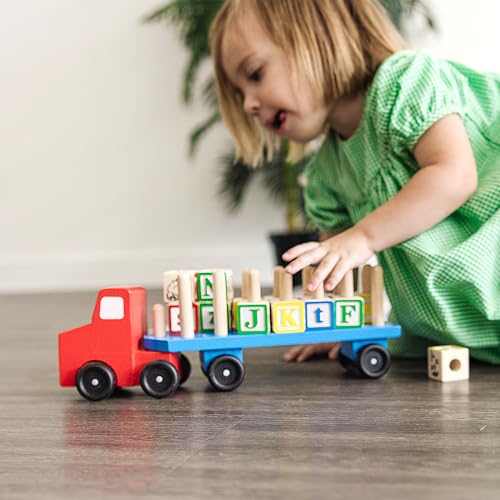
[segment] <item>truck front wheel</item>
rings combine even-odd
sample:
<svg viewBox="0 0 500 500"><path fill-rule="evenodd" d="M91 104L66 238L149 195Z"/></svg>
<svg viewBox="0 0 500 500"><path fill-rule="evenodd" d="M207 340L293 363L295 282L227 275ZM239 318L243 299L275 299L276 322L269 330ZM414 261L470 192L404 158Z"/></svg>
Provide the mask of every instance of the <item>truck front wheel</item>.
<svg viewBox="0 0 500 500"><path fill-rule="evenodd" d="M116 377L114 371L106 364L98 362L92 362L84 365L78 370L76 378L76 387L79 393L86 399L92 401L96 401L104 399L110 396L114 391L116 387Z"/></svg>
<svg viewBox="0 0 500 500"><path fill-rule="evenodd" d="M162 360L158 360L150 363L143 368L140 377L140 383L145 393L152 397L159 398L163 398L168 396L174 392L178 388L180 379L177 369L170 363Z"/></svg>

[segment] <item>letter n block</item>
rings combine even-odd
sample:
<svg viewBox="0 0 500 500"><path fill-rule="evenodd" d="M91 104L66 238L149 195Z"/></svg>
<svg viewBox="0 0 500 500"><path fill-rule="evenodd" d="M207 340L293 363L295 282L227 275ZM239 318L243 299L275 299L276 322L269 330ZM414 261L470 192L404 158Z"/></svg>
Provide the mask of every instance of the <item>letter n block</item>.
<svg viewBox="0 0 500 500"><path fill-rule="evenodd" d="M236 327L238 334L266 334L270 332L270 309L269 302L264 301L260 302L253 302L239 301L236 306L236 314L237 322Z"/></svg>
<svg viewBox="0 0 500 500"><path fill-rule="evenodd" d="M292 300L294 301L276 301L271 305L272 311L272 330L276 333L299 333L305 331L305 311L304 302Z"/></svg>
<svg viewBox="0 0 500 500"><path fill-rule="evenodd" d="M201 271L196 273L195 279L196 293L196 300L201 302L204 301L213 301L213 291L214 271ZM232 275L230 270L224 270L225 275L226 279L226 288L227 300L231 301L233 296L232 281Z"/></svg>
<svg viewBox="0 0 500 500"><path fill-rule="evenodd" d="M304 303L305 305L306 327L306 331L320 331L335 328L335 318L334 301L329 299L306 299Z"/></svg>
<svg viewBox="0 0 500 500"><path fill-rule="evenodd" d="M363 298L357 297L350 299L345 299L339 298L335 300L335 324L336 328L355 328L363 326L364 314L364 303Z"/></svg>

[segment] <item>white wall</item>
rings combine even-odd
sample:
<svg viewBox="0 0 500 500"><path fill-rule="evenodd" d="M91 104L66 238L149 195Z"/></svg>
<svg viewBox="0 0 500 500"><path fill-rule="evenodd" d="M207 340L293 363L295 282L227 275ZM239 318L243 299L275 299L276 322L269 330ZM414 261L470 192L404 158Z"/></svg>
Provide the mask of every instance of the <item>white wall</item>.
<svg viewBox="0 0 500 500"><path fill-rule="evenodd" d="M246 265L261 269L264 284L270 282L273 262L267 232L284 228L282 208L269 200L260 186L254 186L241 213L229 216L216 194L217 156L227 149L228 139L221 127L204 141L194 162L187 159L187 135L205 115L202 105L188 109L180 103L180 81L186 58L173 29L164 25L143 25L139 19L159 4L162 0L27 0L0 4L0 292L91 288L122 282L160 287L162 270L180 268L229 267L238 275ZM457 59L481 69L500 72L498 21L500 17L500 3L493 0L460 1L436 0L432 3L440 23L440 36L414 40L414 45L430 47L444 57Z"/></svg>

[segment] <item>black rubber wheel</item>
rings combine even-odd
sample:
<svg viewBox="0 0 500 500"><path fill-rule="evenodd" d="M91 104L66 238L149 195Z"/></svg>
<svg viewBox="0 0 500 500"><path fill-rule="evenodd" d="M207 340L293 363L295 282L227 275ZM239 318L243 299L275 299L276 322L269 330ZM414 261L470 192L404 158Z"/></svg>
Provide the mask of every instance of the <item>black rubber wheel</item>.
<svg viewBox="0 0 500 500"><path fill-rule="evenodd" d="M90 401L98 401L107 398L112 395L116 388L116 377L114 371L106 364L98 362L90 362L81 367L78 371L76 377L76 387L81 396Z"/></svg>
<svg viewBox="0 0 500 500"><path fill-rule="evenodd" d="M146 365L142 371L140 377L140 383L145 393L152 397L159 398L163 398L168 396L174 392L178 388L180 380L177 369L170 363L162 360L157 360Z"/></svg>
<svg viewBox="0 0 500 500"><path fill-rule="evenodd" d="M214 388L220 391L231 391L235 389L243 382L245 373L244 365L240 360L233 356L227 355L223 355L214 359L209 366L207 376L209 381Z"/></svg>
<svg viewBox="0 0 500 500"><path fill-rule="evenodd" d="M191 373L191 364L188 358L184 354L180 354L180 364L181 374L179 384L180 385L184 384L184 382L186 382L189 377Z"/></svg>
<svg viewBox="0 0 500 500"><path fill-rule="evenodd" d="M358 355L358 364L360 372L364 377L376 379L381 377L390 369L390 355L384 347L379 345L368 345L361 349Z"/></svg>

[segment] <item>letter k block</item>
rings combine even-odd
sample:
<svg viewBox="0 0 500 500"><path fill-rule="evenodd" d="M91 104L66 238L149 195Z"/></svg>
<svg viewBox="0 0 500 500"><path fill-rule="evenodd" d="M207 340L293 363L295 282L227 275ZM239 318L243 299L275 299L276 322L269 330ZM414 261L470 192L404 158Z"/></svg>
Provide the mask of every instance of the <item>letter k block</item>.
<svg viewBox="0 0 500 500"><path fill-rule="evenodd" d="M305 311L304 302L295 300L289 301L277 301L272 304L272 328L274 333L299 333L305 331Z"/></svg>

